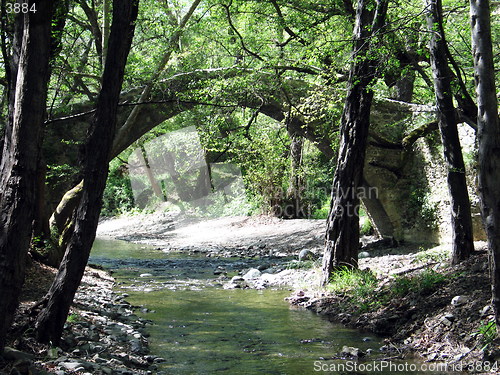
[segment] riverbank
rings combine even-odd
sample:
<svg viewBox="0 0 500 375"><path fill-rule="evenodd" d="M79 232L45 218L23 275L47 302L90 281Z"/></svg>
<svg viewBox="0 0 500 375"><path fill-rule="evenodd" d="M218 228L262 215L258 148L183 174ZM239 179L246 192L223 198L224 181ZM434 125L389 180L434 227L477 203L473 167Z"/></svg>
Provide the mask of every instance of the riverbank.
<svg viewBox="0 0 500 375"><path fill-rule="evenodd" d="M491 364L500 359L497 342L493 339L491 322L493 318L488 264L485 243L476 243L476 252L472 258L456 266L448 265L450 246L444 245L429 249L414 245L397 246L369 246L360 253L360 268L373 281L365 296L359 296L357 290L364 288L322 289L318 288L319 262L309 262L310 269L302 269L306 262L294 266L267 268L267 264L280 257L297 257L300 251L306 249L317 256L322 254L324 220L282 220L264 217L250 218L246 217L209 220L179 220L162 212L146 216L106 220L100 224L99 235L153 245L165 252L178 251L210 257L251 257L260 259L263 267L240 271L238 276L228 277L223 270L213 270L221 285L227 288L242 287L261 288L286 285L296 290L290 299L290 303L326 316L333 321L362 330L368 330L387 337L383 350L391 352L393 357L417 356L426 361L442 361L466 368L473 366L475 370L489 370L480 364L488 360Z"/></svg>
<svg viewBox="0 0 500 375"><path fill-rule="evenodd" d="M149 354L146 326L149 322L134 314L135 308L125 301L127 294L118 294L113 291L115 281L105 270L87 267L82 283L78 290L66 324L60 345L56 347L37 343L30 334L30 327L33 323L30 314L30 309L36 301L40 299L48 288L55 274L55 269L31 261L27 271L27 277L23 291L22 300L11 335L10 347L5 350L4 359L0 359L0 374L29 374L33 375L54 374L61 375L77 373L82 374L153 374L157 363L164 359Z"/></svg>
<svg viewBox="0 0 500 375"><path fill-rule="evenodd" d="M495 338L494 316L491 306L491 291L489 285L488 258L484 250L478 252L469 259L456 266L450 266L446 259L448 255L445 245L439 248L398 257L398 263L393 263L394 269L388 273L377 273L377 262L389 256L374 257L370 263L363 258L363 264L370 267L361 272L375 281L371 286L359 285L357 290L333 291L329 289L321 291L299 291L289 298L290 303L310 310L327 317L332 321L341 323L349 327L370 331L386 337L383 349L398 358L415 355L428 362L444 362L456 369L466 369L473 373L490 372L495 365L495 372L500 370L498 342ZM365 296L358 291L367 288Z"/></svg>

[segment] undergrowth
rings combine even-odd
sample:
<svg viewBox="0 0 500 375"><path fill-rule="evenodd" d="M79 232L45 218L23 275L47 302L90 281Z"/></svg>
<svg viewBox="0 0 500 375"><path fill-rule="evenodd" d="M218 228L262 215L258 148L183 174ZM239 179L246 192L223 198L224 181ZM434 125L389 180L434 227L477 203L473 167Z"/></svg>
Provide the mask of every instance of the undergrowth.
<svg viewBox="0 0 500 375"><path fill-rule="evenodd" d="M350 299L350 303L356 305L359 310L363 312L372 310L378 307L382 302L373 298L378 284L376 276L370 271L354 269L343 267L332 274L327 290L334 293L346 295Z"/></svg>
<svg viewBox="0 0 500 375"><path fill-rule="evenodd" d="M351 269L346 267L333 272L330 281L326 288L328 291L344 298L343 302L345 305L346 310L355 310L360 313L374 311L382 306L387 305L393 300L398 298L402 298L412 293L423 295L428 295L439 285L445 282L449 277L433 270L429 269L412 276L396 276L394 280L384 287L380 287L375 274L368 270Z"/></svg>
<svg viewBox="0 0 500 375"><path fill-rule="evenodd" d="M390 293L397 297L404 297L412 292L420 294L429 294L439 284L443 283L447 278L446 276L431 269L428 269L414 276L402 276L396 277L390 288Z"/></svg>
<svg viewBox="0 0 500 375"><path fill-rule="evenodd" d="M286 264L286 269L310 269L318 266L318 261L308 260L302 261L294 260L287 263Z"/></svg>

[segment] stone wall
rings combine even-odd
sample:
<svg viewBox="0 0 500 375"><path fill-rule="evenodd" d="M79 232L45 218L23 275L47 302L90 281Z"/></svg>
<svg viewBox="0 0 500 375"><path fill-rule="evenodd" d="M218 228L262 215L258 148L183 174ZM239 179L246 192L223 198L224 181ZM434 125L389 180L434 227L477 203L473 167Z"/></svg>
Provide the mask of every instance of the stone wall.
<svg viewBox="0 0 500 375"><path fill-rule="evenodd" d="M391 236L398 240L421 243L443 243L451 241L451 224L450 201L448 190L446 172L438 130L417 140L413 145L411 149L406 151L402 148L391 148L371 144L367 151L365 170L365 180L369 185L377 188L381 209L374 208L367 206L375 225L378 226L376 218L384 214L379 212L382 208L392 225L392 234L387 229L380 231L382 235ZM475 178L475 131L467 125L461 123L459 130L464 156L469 189L469 194L472 206L475 240L484 240L485 236L479 212L479 201L477 193ZM382 223L383 228L389 228L386 224Z"/></svg>

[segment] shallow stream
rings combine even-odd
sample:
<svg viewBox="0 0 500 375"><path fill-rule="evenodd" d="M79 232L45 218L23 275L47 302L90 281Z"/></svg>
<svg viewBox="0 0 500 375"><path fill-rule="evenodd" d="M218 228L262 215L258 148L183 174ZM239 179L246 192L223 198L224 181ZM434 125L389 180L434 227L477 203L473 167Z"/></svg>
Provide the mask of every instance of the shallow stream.
<svg viewBox="0 0 500 375"><path fill-rule="evenodd" d="M280 289L240 289L224 290L214 274L214 270L226 270L230 276L238 270L258 266L264 259L217 258L197 257L180 254L166 254L147 246L112 240L97 239L92 250L90 263L99 264L113 271L113 275L119 283L117 293L127 293L127 301L134 305L143 306L143 316L155 323L149 327L150 339L150 348L153 354L163 357L167 361L159 364L158 374L282 374L347 373L410 374L418 372L404 371L372 371L368 372L338 371L347 361L331 359L345 345L379 353L373 359L383 357L378 350L382 345L381 339L374 336L331 323L320 316L306 310L291 308L284 299L291 291Z"/></svg>

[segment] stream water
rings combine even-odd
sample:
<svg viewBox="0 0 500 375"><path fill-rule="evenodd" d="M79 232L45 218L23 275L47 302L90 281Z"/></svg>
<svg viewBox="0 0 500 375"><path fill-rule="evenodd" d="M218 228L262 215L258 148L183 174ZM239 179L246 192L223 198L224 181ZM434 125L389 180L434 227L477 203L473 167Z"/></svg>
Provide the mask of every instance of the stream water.
<svg viewBox="0 0 500 375"><path fill-rule="evenodd" d="M150 348L153 354L163 357L166 361L158 365L158 374L280 374L347 373L410 374L423 372L399 371L373 371L367 372L339 371L337 366L346 365L345 361L331 359L335 354L340 352L344 345L377 352L382 345L381 338L333 324L315 314L305 310L291 308L283 298L290 294L290 290L223 289L214 275L214 269L225 269L230 275L240 269L255 267L263 260L196 257L179 254L166 254L149 247L120 241L97 239L91 254L91 263L99 264L113 271L119 283L117 293L127 293L127 301L134 305L144 306L142 315L155 323L149 327L150 339Z"/></svg>

